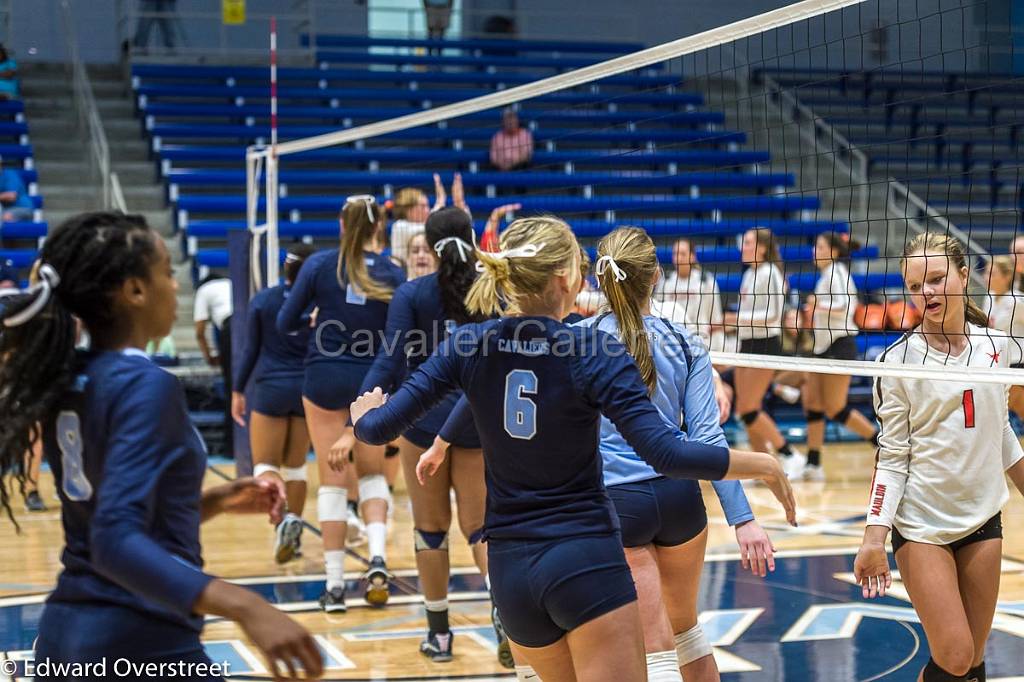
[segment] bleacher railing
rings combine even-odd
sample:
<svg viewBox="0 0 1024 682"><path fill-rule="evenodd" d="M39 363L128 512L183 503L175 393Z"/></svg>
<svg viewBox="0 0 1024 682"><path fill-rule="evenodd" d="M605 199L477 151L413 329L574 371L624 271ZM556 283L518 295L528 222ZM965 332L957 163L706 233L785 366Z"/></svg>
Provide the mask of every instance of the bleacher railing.
<svg viewBox="0 0 1024 682"><path fill-rule="evenodd" d="M891 235L894 229L906 229L908 242L910 231L915 235L930 232L949 235L961 241L967 248L971 281L979 287L981 292L988 292L989 283L982 274L992 255L967 234L917 195L905 184L890 177L887 184L886 208L887 214L891 221L889 231Z"/></svg>
<svg viewBox="0 0 1024 682"><path fill-rule="evenodd" d="M79 132L86 137L85 149L92 182L101 188L102 208L128 211L120 183L111 170L109 145L95 99L90 78L80 55L78 38L69 0L62 0L61 7L69 60L68 64L71 74L73 101L78 121Z"/></svg>
<svg viewBox="0 0 1024 682"><path fill-rule="evenodd" d="M857 215L851 218L851 222L868 220L869 206L869 166L868 157L856 146L808 107L799 101L797 97L766 73L760 73L759 78L771 98L789 122L797 125L801 135L816 149L824 145L833 151L832 160L836 167L850 178L852 190L857 198Z"/></svg>

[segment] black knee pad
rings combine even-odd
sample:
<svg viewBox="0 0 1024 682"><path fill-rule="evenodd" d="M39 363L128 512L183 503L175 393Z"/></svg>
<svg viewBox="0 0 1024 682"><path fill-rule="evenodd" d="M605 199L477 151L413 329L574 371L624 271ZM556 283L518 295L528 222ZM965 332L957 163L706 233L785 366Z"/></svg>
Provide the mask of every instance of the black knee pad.
<svg viewBox="0 0 1024 682"><path fill-rule="evenodd" d="M806 421L809 424L824 421L826 417L825 413L820 411L814 410L809 410L805 411Z"/></svg>
<svg viewBox="0 0 1024 682"><path fill-rule="evenodd" d="M760 410L754 410L740 415L740 418L743 423L748 426L756 421L761 412Z"/></svg>
<svg viewBox="0 0 1024 682"><path fill-rule="evenodd" d="M987 678L986 673L985 663L983 660L979 665L970 669L965 677L968 682L986 682Z"/></svg>
<svg viewBox="0 0 1024 682"><path fill-rule="evenodd" d="M830 417L835 422L844 425L848 420L853 410L847 405Z"/></svg>
<svg viewBox="0 0 1024 682"><path fill-rule="evenodd" d="M924 682L963 682L966 677L951 674L943 669L930 658L922 673L922 678Z"/></svg>

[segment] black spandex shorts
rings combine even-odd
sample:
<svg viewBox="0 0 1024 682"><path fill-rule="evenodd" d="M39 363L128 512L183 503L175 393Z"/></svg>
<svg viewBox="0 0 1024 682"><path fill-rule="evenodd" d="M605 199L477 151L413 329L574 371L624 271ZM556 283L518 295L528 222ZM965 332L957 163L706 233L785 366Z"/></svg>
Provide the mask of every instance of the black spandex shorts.
<svg viewBox="0 0 1024 682"><path fill-rule="evenodd" d="M779 356L784 355L781 336L773 336L766 338L741 340L739 350L742 353Z"/></svg>
<svg viewBox="0 0 1024 682"><path fill-rule="evenodd" d="M953 542L946 545L954 554L964 547L977 542L992 539L999 539L1003 537L1000 511L977 530ZM891 539L894 556L902 546L908 542L893 526Z"/></svg>
<svg viewBox="0 0 1024 682"><path fill-rule="evenodd" d="M856 339L852 336L845 336L835 341L822 353L814 356L822 359L847 360L856 360L858 355Z"/></svg>

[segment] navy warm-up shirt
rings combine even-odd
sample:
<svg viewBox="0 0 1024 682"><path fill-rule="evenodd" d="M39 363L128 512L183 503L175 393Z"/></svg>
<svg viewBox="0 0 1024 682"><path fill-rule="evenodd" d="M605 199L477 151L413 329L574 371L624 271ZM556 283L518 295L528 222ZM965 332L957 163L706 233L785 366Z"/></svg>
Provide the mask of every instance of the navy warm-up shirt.
<svg viewBox="0 0 1024 682"><path fill-rule="evenodd" d="M246 346L234 377L234 387L241 392L251 378L255 380L302 376L304 369L304 359L309 341L308 317L305 325L296 331L284 334L278 331L276 324L277 316L290 293L290 287L283 284L259 291L250 301L246 323Z"/></svg>
<svg viewBox="0 0 1024 682"><path fill-rule="evenodd" d="M44 449L59 491L66 544L62 557L64 569L49 600L64 603L113 603L200 631L203 619L192 612L193 605L211 578L203 573L199 533L201 488L207 457L203 443L188 418L185 396L177 378L153 364L141 350L84 354L73 388L63 397L57 419L45 426Z"/></svg>
<svg viewBox="0 0 1024 682"><path fill-rule="evenodd" d="M379 386L387 393L396 390L406 376L423 364L456 326L453 320L446 319L437 272L405 282L397 288L389 307L385 331L388 347L380 350L363 382L360 394ZM418 429L437 434L461 395L461 391L449 393L417 423Z"/></svg>
<svg viewBox="0 0 1024 682"><path fill-rule="evenodd" d="M388 304L368 298L351 283L344 287L338 282L338 248L313 254L303 266L289 296L280 310L276 325L282 333L298 331L305 324L304 315L313 305L318 308L316 329L310 335L305 364L342 359L358 359L371 362L381 342L380 332L385 327ZM369 252L363 252L368 272L371 278L387 286L398 287L406 278L403 270L385 257Z"/></svg>
<svg viewBox="0 0 1024 682"><path fill-rule="evenodd" d="M486 537L502 539L544 539L614 532L618 527L617 518L604 489L598 444L601 413L606 414L635 449L661 474L684 478L722 479L730 462L727 448L680 441L673 430L666 427L650 400L637 368L621 343L604 331L567 326L548 318L519 316L459 327L381 408L371 411L355 424L358 439L380 445L395 438L453 389L462 388L468 399L486 457L487 506Z"/></svg>

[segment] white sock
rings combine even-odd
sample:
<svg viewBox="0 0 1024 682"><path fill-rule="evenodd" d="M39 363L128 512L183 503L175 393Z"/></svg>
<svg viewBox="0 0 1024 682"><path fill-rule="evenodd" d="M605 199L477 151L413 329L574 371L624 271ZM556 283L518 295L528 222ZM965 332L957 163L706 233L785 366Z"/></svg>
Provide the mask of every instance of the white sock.
<svg viewBox="0 0 1024 682"><path fill-rule="evenodd" d="M516 682L541 682L540 678L530 665L515 665Z"/></svg>
<svg viewBox="0 0 1024 682"><path fill-rule="evenodd" d="M325 551L324 555L326 567L326 589L329 591L335 587L339 587L344 588L345 584L344 575L344 560L345 552L341 550Z"/></svg>
<svg viewBox="0 0 1024 682"><path fill-rule="evenodd" d="M444 599L433 601L424 599L424 606L426 611L439 612L447 611L449 607L448 600Z"/></svg>
<svg viewBox="0 0 1024 682"><path fill-rule="evenodd" d="M366 530L368 541L368 551L371 558L379 557L386 560L386 550L387 528L386 523L380 522L371 522L366 524Z"/></svg>
<svg viewBox="0 0 1024 682"><path fill-rule="evenodd" d="M682 678L678 661L677 655L675 650L651 653L646 655L646 661L648 677L648 682L682 682Z"/></svg>

